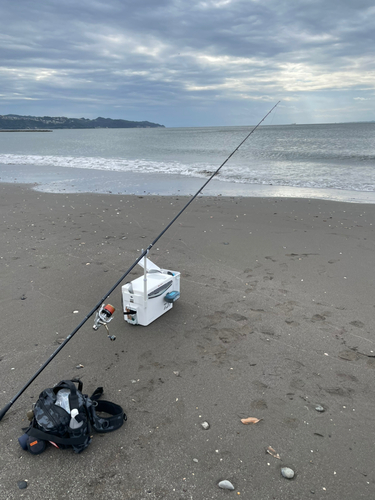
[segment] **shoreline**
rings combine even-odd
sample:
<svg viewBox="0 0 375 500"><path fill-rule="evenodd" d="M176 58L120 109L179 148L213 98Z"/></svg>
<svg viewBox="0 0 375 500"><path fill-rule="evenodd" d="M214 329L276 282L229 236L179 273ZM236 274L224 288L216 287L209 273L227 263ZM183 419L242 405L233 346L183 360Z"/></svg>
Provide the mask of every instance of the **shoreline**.
<svg viewBox="0 0 375 500"><path fill-rule="evenodd" d="M0 129L0 132L52 132L52 129Z"/></svg>
<svg viewBox="0 0 375 500"><path fill-rule="evenodd" d="M110 343L104 329L93 332L91 318L11 408L1 422L3 445L0 475L0 496L12 500L20 497L17 481L28 479L27 497L32 500L40 498L66 498L132 500L216 499L226 494L216 486L223 478L232 482L241 498L296 498L365 499L375 497L372 431L375 421L372 409L375 344L374 288L375 205L309 199L211 196L199 196L154 247L148 257L160 267L181 271L181 296L172 309L147 327L135 327L123 321L119 288L107 300L117 309L108 330L118 338ZM22 184L0 184L2 286L0 292L3 309L1 336L0 372L2 380L1 408L10 400L107 291L186 203L185 196L124 195L93 193L46 193ZM37 458L20 449L17 440L26 424L26 413L43 389L73 376L82 379L85 393L91 394L97 386L104 386L104 398L122 405L129 418L123 427L114 433L95 435L89 447L80 455L50 447ZM292 468L297 475L291 482L280 475L283 465ZM262 418L256 425L242 425L241 418ZM265 453L270 445L280 454L281 461ZM129 281L143 274L139 265L129 274ZM207 431L201 427L205 420L211 425Z"/></svg>
<svg viewBox="0 0 375 500"><path fill-rule="evenodd" d="M89 193L158 196L193 196L207 179L177 175L148 173L124 172L104 170L48 166L12 165L0 165L1 172L0 183L18 184L22 180L22 184L31 185L36 191L54 193ZM325 200L363 204L375 204L375 193L330 189L234 183L220 181L214 178L203 191L204 196L231 196L251 198L293 198Z"/></svg>

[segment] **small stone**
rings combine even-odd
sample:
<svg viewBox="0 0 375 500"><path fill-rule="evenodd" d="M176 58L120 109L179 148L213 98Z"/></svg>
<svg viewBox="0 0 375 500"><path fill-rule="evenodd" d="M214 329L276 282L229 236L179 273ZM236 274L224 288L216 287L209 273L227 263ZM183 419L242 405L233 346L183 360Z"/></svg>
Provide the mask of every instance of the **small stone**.
<svg viewBox="0 0 375 500"><path fill-rule="evenodd" d="M17 486L18 484L19 489L26 489L28 485L27 482L28 481L18 481Z"/></svg>
<svg viewBox="0 0 375 500"><path fill-rule="evenodd" d="M292 479L293 478L295 474L293 470L287 467L283 467L282 469L281 467L281 473L283 476L284 477L288 479Z"/></svg>
<svg viewBox="0 0 375 500"><path fill-rule="evenodd" d="M227 480L223 480L218 483L218 486L223 489L233 490L235 489L232 483L231 482Z"/></svg>
<svg viewBox="0 0 375 500"><path fill-rule="evenodd" d="M205 421L205 423L204 421L201 425L204 430L208 430L210 427L209 423Z"/></svg>
<svg viewBox="0 0 375 500"><path fill-rule="evenodd" d="M325 410L323 406L319 405L318 405L315 407L316 411L320 412L324 412Z"/></svg>
<svg viewBox="0 0 375 500"><path fill-rule="evenodd" d="M198 463L198 459L195 458L194 457L193 462Z"/></svg>
<svg viewBox="0 0 375 500"><path fill-rule="evenodd" d="M173 372L175 376L180 377L180 372L179 371L175 371Z"/></svg>

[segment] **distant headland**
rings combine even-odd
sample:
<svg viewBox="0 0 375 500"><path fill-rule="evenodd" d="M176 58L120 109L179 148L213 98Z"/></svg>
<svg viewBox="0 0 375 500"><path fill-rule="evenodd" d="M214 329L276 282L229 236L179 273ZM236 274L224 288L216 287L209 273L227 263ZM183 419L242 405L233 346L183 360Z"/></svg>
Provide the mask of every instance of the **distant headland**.
<svg viewBox="0 0 375 500"><path fill-rule="evenodd" d="M146 121L131 121L119 119L114 119L99 117L95 119L59 117L51 117L47 116L39 117L10 114L8 115L0 115L0 128L2 131L19 130L30 130L53 129L82 129L105 128L150 128L165 127L162 125Z"/></svg>

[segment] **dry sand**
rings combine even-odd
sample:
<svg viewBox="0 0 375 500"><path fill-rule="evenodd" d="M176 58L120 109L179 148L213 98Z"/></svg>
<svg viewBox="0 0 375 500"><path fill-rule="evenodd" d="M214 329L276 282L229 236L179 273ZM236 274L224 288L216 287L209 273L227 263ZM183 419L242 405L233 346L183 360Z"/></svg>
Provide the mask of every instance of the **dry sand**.
<svg viewBox="0 0 375 500"><path fill-rule="evenodd" d="M95 333L90 319L11 408L1 422L0 497L6 499L131 499L202 500L232 497L248 499L366 499L375 498L374 449L374 391L375 347L374 324L374 206L302 199L202 197L196 200L158 243L149 256L157 265L181 271L181 297L173 309L148 327L133 327L122 320L119 288L108 301L118 308L109 330L118 340L110 343L103 328ZM186 202L186 198L39 193L23 185L0 184L0 203L3 222L1 234L1 408L15 395L57 347L59 339L66 338ZM105 398L123 405L129 421L114 434L95 435L92 444L80 455L51 448L38 457L21 450L17 440L26 424L26 412L42 390L64 379L80 376L89 394L99 385L104 386ZM281 477L280 467L289 466L297 473L293 481ZM217 485L224 478L234 483L235 491L220 490ZM255 425L242 425L245 416L263 419ZM281 461L265 453L270 445L280 454ZM17 481L28 479L28 489L18 490ZM200 426L205 420L211 425L208 431ZM139 268L129 279L142 274ZM315 411L322 404L324 412Z"/></svg>

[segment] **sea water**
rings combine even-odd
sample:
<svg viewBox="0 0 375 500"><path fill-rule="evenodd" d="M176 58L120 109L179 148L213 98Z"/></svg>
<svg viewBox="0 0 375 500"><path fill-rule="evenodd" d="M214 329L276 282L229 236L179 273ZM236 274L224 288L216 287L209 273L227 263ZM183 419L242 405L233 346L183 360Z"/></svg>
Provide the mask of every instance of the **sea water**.
<svg viewBox="0 0 375 500"><path fill-rule="evenodd" d="M254 127L241 127L119 129L57 130L50 132L0 132L0 182L21 182L34 184L37 190L52 192L91 192L128 194L185 195L193 194L226 159ZM375 122L364 123L270 126L260 126L229 160L204 190L204 194L238 196L291 196L375 203Z"/></svg>

